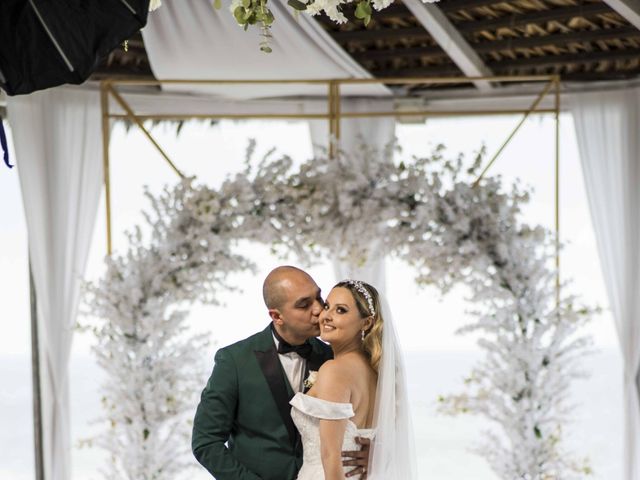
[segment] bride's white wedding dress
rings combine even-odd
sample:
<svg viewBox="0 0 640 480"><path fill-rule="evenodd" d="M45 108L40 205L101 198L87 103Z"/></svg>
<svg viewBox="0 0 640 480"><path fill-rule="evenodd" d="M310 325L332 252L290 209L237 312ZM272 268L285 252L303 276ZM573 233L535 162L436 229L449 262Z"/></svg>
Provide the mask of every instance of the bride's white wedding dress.
<svg viewBox="0 0 640 480"><path fill-rule="evenodd" d="M354 417L353 406L349 403L340 403L323 400L298 392L290 402L292 406L291 416L300 433L303 444L303 464L296 480L325 480L321 457L319 426L320 419L348 419L342 450L359 450L360 446L355 441L355 437L373 438L367 473L367 480L413 480L417 479L411 424L404 363L392 320L392 316L386 301L381 297L384 325L382 340L382 355L378 370L378 381L373 419L374 429L359 429L350 419ZM348 466L345 471L352 469Z"/></svg>
<svg viewBox="0 0 640 480"><path fill-rule="evenodd" d="M303 465L298 474L297 480L325 480L321 457L319 423L321 419L336 420L347 419L347 425L341 451L354 450L359 450L360 446L355 441L355 437L373 438L375 433L374 429L360 429L350 420L354 415L352 404L327 401L298 392L289 403L292 405L291 416L301 436L303 447ZM345 467L345 473L353 468L354 467Z"/></svg>

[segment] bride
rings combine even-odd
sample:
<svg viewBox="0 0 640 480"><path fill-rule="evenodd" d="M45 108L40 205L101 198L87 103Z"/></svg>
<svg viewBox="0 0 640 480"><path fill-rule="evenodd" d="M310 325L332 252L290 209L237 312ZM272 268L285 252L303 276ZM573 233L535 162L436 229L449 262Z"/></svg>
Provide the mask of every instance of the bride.
<svg viewBox="0 0 640 480"><path fill-rule="evenodd" d="M373 480L413 480L416 476L404 368L389 311L375 288L368 284L357 280L346 280L337 284L328 295L324 310L320 315L321 339L331 344L335 358L323 364L311 389L306 393L297 393L291 401L292 409L291 415L301 435L303 446L303 464L297 480L344 480L348 473L342 464L341 451L358 450L356 437L372 438L369 461L369 471L363 471L361 477Z"/></svg>

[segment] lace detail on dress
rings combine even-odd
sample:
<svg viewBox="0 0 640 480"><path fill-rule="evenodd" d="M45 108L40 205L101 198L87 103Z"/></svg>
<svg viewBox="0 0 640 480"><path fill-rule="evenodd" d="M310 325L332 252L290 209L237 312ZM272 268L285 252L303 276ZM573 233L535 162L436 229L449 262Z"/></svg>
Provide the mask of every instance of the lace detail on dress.
<svg viewBox="0 0 640 480"><path fill-rule="evenodd" d="M289 403L292 405L291 416L301 435L303 446L303 465L298 475L297 480L324 480L324 472L321 461L319 423L320 419L331 420L348 419L342 450L357 450L361 447L355 442L355 437L373 438L375 434L375 429L360 429L350 420L354 415L352 404L327 401L298 392ZM351 468L345 468L346 473Z"/></svg>

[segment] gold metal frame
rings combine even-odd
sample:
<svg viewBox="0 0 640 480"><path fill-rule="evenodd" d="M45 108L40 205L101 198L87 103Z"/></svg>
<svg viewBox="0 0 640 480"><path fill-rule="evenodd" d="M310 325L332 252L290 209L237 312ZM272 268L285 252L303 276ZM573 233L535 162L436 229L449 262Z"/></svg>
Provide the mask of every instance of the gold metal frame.
<svg viewBox="0 0 640 480"><path fill-rule="evenodd" d="M109 167L110 163L109 153L110 125L111 119L128 119L137 125L175 172L183 179L184 175L176 166L142 123L147 120L231 119L326 119L329 123L329 141L330 155L335 155L338 142L340 138L341 118L404 117L482 116L512 114L523 114L521 120L484 168L474 184L476 186L504 150L530 115L554 113L555 119L555 234L556 300L559 305L560 298L560 184L559 180L560 168L560 76L552 76L519 76L416 78L374 78L320 79L300 80L290 79L268 80L198 80L178 79L156 80L103 80L100 85L102 114L103 152L104 179L106 196L107 252L111 256L112 250L111 196ZM327 113L313 114L190 114L163 115L159 114L137 115L116 88L120 86L161 86L170 84L193 85L247 85L270 84L278 85L301 84L323 85L327 86ZM467 83L479 80L504 83L523 82L543 82L544 88L527 110L501 109L475 111L468 110L450 111L418 110L412 111L342 112L340 87L344 85L363 84L384 84L388 85L407 84L454 84ZM541 109L537 107L552 89L554 89L554 109ZM109 99L111 95L125 112L125 115L109 113Z"/></svg>

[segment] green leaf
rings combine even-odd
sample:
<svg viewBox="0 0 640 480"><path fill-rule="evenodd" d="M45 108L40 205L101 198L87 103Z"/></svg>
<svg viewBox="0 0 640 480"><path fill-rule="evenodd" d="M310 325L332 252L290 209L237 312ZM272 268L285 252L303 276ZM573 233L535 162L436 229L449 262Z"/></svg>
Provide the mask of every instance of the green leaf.
<svg viewBox="0 0 640 480"><path fill-rule="evenodd" d="M365 27L368 26L369 23L371 19L371 16L368 16L363 19L363 20Z"/></svg>
<svg viewBox="0 0 640 480"><path fill-rule="evenodd" d="M260 48L261 51L265 53L271 53L272 51L271 47L267 45L262 45Z"/></svg>
<svg viewBox="0 0 640 480"><path fill-rule="evenodd" d="M263 22L266 26L270 26L273 24L274 20L274 16L271 10L266 10L265 14L264 15Z"/></svg>
<svg viewBox="0 0 640 480"><path fill-rule="evenodd" d="M244 11L243 18L244 22L247 23L255 23L255 13L253 10L249 10L245 9ZM254 17L254 22L251 22L251 18Z"/></svg>
<svg viewBox="0 0 640 480"><path fill-rule="evenodd" d="M239 6L234 10L233 14L238 24L242 25L246 24L245 20L244 19L244 14L245 10L243 7Z"/></svg>
<svg viewBox="0 0 640 480"><path fill-rule="evenodd" d="M216 10L220 10L222 5L221 0L214 0L214 1L213 5Z"/></svg>
<svg viewBox="0 0 640 480"><path fill-rule="evenodd" d="M143 430L143 434L144 440L147 440L150 434L150 433L149 429L146 428Z"/></svg>
<svg viewBox="0 0 640 480"><path fill-rule="evenodd" d="M307 6L307 5L298 0L288 0L287 4L295 10L298 11L302 11L306 10Z"/></svg>
<svg viewBox="0 0 640 480"><path fill-rule="evenodd" d="M251 7L251 0L242 0L242 5L245 9L249 9L247 8Z"/></svg>
<svg viewBox="0 0 640 480"><path fill-rule="evenodd" d="M537 438L542 438L542 433L538 426L536 426L538 425L534 426L534 432Z"/></svg>
<svg viewBox="0 0 640 480"><path fill-rule="evenodd" d="M372 12L371 6L369 2L365 0L358 2L355 12L355 17L357 18L366 20L368 18L370 19Z"/></svg>

